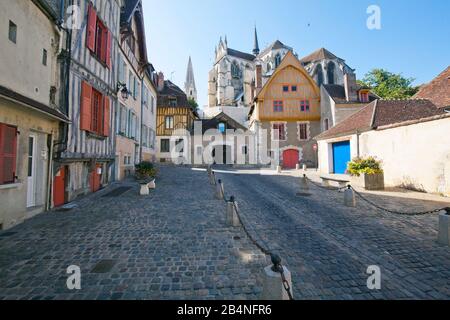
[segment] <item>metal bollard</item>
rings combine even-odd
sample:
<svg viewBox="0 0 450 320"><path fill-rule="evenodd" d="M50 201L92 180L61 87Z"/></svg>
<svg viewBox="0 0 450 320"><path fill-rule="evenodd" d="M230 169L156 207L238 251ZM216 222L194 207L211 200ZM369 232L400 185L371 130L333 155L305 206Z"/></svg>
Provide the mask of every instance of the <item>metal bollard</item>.
<svg viewBox="0 0 450 320"><path fill-rule="evenodd" d="M221 179L219 179L217 184L216 185L216 194L215 192L216 199L220 200L224 200L224 187Z"/></svg>
<svg viewBox="0 0 450 320"><path fill-rule="evenodd" d="M286 267L281 265L281 260L277 255L272 255L271 257L273 265L268 266L264 268L263 279L263 287L261 297L262 300L290 300L288 290L293 298L292 283L292 279L290 271ZM283 281L281 273L281 269L282 267L284 277L286 281L286 285ZM286 291L285 285L289 287Z"/></svg>
<svg viewBox="0 0 450 320"><path fill-rule="evenodd" d="M300 170L300 164L297 163L296 166L296 170Z"/></svg>
<svg viewBox="0 0 450 320"><path fill-rule="evenodd" d="M307 170L307 165L305 164L303 164L302 168L305 173Z"/></svg>
<svg viewBox="0 0 450 320"><path fill-rule="evenodd" d="M354 190L352 189L350 185L349 185L347 189L344 192L344 202L345 206L350 207L356 207L356 199Z"/></svg>
<svg viewBox="0 0 450 320"><path fill-rule="evenodd" d="M445 209L439 216L439 228L438 239L438 243L443 245L450 246L450 207Z"/></svg>
<svg viewBox="0 0 450 320"><path fill-rule="evenodd" d="M282 173L282 169L281 166L277 166L276 169L277 173Z"/></svg>
<svg viewBox="0 0 450 320"><path fill-rule="evenodd" d="M236 211L237 204L235 200L234 196L231 196L229 200L228 202L227 200L226 220L226 221L229 226L238 227L240 226L240 223L239 218Z"/></svg>
<svg viewBox="0 0 450 320"><path fill-rule="evenodd" d="M216 183L215 179L215 175L214 171L212 171L209 177L210 181L211 186L212 185L215 185Z"/></svg>

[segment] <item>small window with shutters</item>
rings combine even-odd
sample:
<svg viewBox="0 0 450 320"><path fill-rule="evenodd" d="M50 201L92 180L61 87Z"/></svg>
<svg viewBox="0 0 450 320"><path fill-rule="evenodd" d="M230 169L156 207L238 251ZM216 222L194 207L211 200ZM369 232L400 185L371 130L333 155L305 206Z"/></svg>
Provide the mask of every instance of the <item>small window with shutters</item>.
<svg viewBox="0 0 450 320"><path fill-rule="evenodd" d="M14 183L16 179L16 164L17 142L17 136L18 132L16 127L1 123L0 124L0 185Z"/></svg>
<svg viewBox="0 0 450 320"><path fill-rule="evenodd" d="M98 18L97 13L95 9L92 4L89 4L88 13L88 17L86 41L86 45L89 50L105 65L109 68L111 68L111 57L112 35L111 33L102 21Z"/></svg>

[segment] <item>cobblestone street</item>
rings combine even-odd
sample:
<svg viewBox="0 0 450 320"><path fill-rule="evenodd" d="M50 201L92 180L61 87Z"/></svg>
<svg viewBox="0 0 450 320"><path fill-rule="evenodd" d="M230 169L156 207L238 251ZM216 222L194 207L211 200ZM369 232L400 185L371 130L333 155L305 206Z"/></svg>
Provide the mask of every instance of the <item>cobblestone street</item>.
<svg viewBox="0 0 450 320"><path fill-rule="evenodd" d="M251 299L257 299L261 289L256 277L262 268L259 261L265 258L250 245L242 232L225 226L225 204L214 199L212 190L205 172L196 172L186 168L162 167L157 183L157 189L147 197L139 197L136 183L130 185L132 189L118 196L108 196L109 192L125 184L116 185L76 202L78 207L68 212L58 211L39 215L10 230L0 233L0 298L5 299ZM78 265L81 269L81 290L69 291L66 286L67 275L66 270L69 265ZM256 253L253 262L247 264L240 253ZM104 259L113 261L104 261L103 266L95 266ZM113 267L108 271L108 265Z"/></svg>
<svg viewBox="0 0 450 320"><path fill-rule="evenodd" d="M269 262L248 239L241 228L230 228L225 225L225 203L214 199L214 188L208 184L207 172L163 165L157 180L157 189L146 197L139 196L136 184L131 182L112 185L104 190L75 202L77 207L69 211L55 211L39 215L14 228L0 233L0 299L258 299L261 291L261 271ZM292 273L295 299L450 299L450 249L437 244L437 216L408 217L384 214L359 201L356 209L344 208L342 193L311 187L311 197L298 197L298 179L290 176L276 176L260 175L257 170L244 173L238 171L217 173L217 177L224 181L226 196L235 195L243 217L251 232L270 249L279 254ZM442 203L369 195L370 199L390 208L406 210L427 209L446 206ZM366 270L369 265L379 265L382 273L382 290L370 291L366 285L367 277ZM81 290L69 291L66 286L68 265L78 265L82 269Z"/></svg>
<svg viewBox="0 0 450 320"><path fill-rule="evenodd" d="M280 254L293 276L295 298L304 299L450 299L450 251L448 247L438 246L437 240L438 215L408 217L382 213L358 199L357 208L348 208L343 205L343 193L326 190L310 185L311 196L303 197L295 195L299 190L299 177L262 175L256 170L249 174L239 174L239 172L218 173L216 177L223 180L227 196L235 195L242 214L255 235L272 250ZM448 206L448 202L442 203L393 197L384 197L369 195L368 198L387 208L410 212L440 208ZM369 265L376 265L381 268L382 278L382 290L369 291L366 284L369 276L366 272Z"/></svg>

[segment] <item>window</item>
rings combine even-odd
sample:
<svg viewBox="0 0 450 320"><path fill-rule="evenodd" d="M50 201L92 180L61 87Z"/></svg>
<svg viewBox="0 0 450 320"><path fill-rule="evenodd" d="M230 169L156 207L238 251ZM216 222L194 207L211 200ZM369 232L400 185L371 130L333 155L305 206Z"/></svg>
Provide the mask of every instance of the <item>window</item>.
<svg viewBox="0 0 450 320"><path fill-rule="evenodd" d="M300 123L298 124L299 140L308 140L308 123Z"/></svg>
<svg viewBox="0 0 450 320"><path fill-rule="evenodd" d="M369 102L369 93L367 91L363 91L361 92L360 93L360 101L363 102Z"/></svg>
<svg viewBox="0 0 450 320"><path fill-rule="evenodd" d="M316 82L320 88L323 83L324 78L321 64L318 64L316 68L314 74L315 74Z"/></svg>
<svg viewBox="0 0 450 320"><path fill-rule="evenodd" d="M335 64L333 62L329 62L327 68L327 72L328 84L334 84L335 72Z"/></svg>
<svg viewBox="0 0 450 320"><path fill-rule="evenodd" d="M151 113L154 114L154 111L155 99L152 95L151 97Z"/></svg>
<svg viewBox="0 0 450 320"><path fill-rule="evenodd" d="M329 120L327 117L324 121L324 131L330 130L329 129Z"/></svg>
<svg viewBox="0 0 450 320"><path fill-rule="evenodd" d="M284 85L283 88L283 92L289 92L289 86L288 85Z"/></svg>
<svg viewBox="0 0 450 320"><path fill-rule="evenodd" d="M103 111L102 104L102 96L98 91L94 90L93 91L92 112L91 131L92 131L96 133L100 133L102 129L103 122L102 115Z"/></svg>
<svg viewBox="0 0 450 320"><path fill-rule="evenodd" d="M198 146L196 147L197 153L198 156L202 156L203 154L203 148L202 146Z"/></svg>
<svg viewBox="0 0 450 320"><path fill-rule="evenodd" d="M126 134L127 124L127 110L125 106L121 104L119 112L119 134L125 135Z"/></svg>
<svg viewBox="0 0 450 320"><path fill-rule="evenodd" d="M15 127L0 123L0 185L10 183L14 183L16 178L16 164L17 142L17 128Z"/></svg>
<svg viewBox="0 0 450 320"><path fill-rule="evenodd" d="M43 49L42 62L43 65L46 66L47 66L47 57L48 59L47 54L48 56L47 51L46 49Z"/></svg>
<svg viewBox="0 0 450 320"><path fill-rule="evenodd" d="M233 78L240 78L240 69L238 63L235 61L234 60L231 66L231 73Z"/></svg>
<svg viewBox="0 0 450 320"><path fill-rule="evenodd" d="M111 33L106 27L104 23L98 18L97 13L92 4L89 4L88 13L87 31L86 40L86 45L87 47L97 59L111 69L111 44L112 38Z"/></svg>
<svg viewBox="0 0 450 320"><path fill-rule="evenodd" d="M248 153L248 147L246 146L242 146L242 153L243 155L247 155Z"/></svg>
<svg viewBox="0 0 450 320"><path fill-rule="evenodd" d="M170 97L169 100L169 106L172 107L176 107L177 105L177 98L175 97Z"/></svg>
<svg viewBox="0 0 450 320"><path fill-rule="evenodd" d="M110 133L110 101L109 97L103 95L92 87L86 82L82 82L80 113L80 124L81 130L83 130L107 137Z"/></svg>
<svg viewBox="0 0 450 320"><path fill-rule="evenodd" d="M225 123L220 123L219 122L218 127L219 132L224 133L225 133L226 129L226 127Z"/></svg>
<svg viewBox="0 0 450 320"><path fill-rule="evenodd" d="M172 116L166 116L165 119L165 128L168 129L173 129L174 127L174 117Z"/></svg>
<svg viewBox="0 0 450 320"><path fill-rule="evenodd" d="M282 112L283 110L283 101L275 101L273 102L274 112Z"/></svg>
<svg viewBox="0 0 450 320"><path fill-rule="evenodd" d="M167 153L170 152L170 140L168 139L161 139L161 150L159 150L163 153Z"/></svg>
<svg viewBox="0 0 450 320"><path fill-rule="evenodd" d="M281 63L281 55L278 53L275 58L275 68L279 68L278 67Z"/></svg>
<svg viewBox="0 0 450 320"><path fill-rule="evenodd" d="M286 133L285 129L286 127L284 123L274 123L272 127L272 132L273 140L278 140L283 141L281 140L286 140Z"/></svg>
<svg viewBox="0 0 450 320"><path fill-rule="evenodd" d="M291 91L293 92L297 92L297 86L295 85L291 87Z"/></svg>
<svg viewBox="0 0 450 320"><path fill-rule="evenodd" d="M9 21L9 40L14 43L17 43L17 25L11 21Z"/></svg>
<svg viewBox="0 0 450 320"><path fill-rule="evenodd" d="M310 104L309 100L302 100L300 103L300 110L303 112L309 112L310 110Z"/></svg>

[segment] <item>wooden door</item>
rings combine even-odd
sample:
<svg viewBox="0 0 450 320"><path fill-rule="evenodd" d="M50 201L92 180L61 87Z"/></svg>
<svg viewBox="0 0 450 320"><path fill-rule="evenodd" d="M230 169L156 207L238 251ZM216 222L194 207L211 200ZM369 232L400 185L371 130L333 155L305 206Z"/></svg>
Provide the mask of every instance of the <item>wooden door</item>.
<svg viewBox="0 0 450 320"><path fill-rule="evenodd" d="M66 185L66 167L64 166L59 169L59 170L54 179L53 186L53 199L54 205L55 207L59 207L65 204L66 202L66 191L65 193Z"/></svg>
<svg viewBox="0 0 450 320"><path fill-rule="evenodd" d="M286 169L295 169L297 164L299 163L299 151L294 149L288 149L290 150L285 150L283 153L283 167Z"/></svg>

